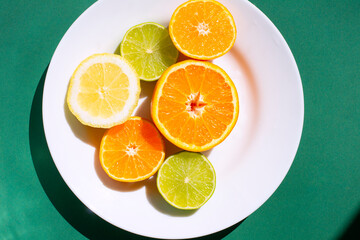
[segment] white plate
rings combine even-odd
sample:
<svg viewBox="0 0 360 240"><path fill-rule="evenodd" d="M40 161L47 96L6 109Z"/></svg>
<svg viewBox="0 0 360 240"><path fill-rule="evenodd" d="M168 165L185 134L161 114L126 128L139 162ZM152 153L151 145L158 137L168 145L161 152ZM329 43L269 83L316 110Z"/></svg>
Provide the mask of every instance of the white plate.
<svg viewBox="0 0 360 240"><path fill-rule="evenodd" d="M84 59L94 53L115 52L126 30L136 24L151 21L167 26L172 13L184 0L107 0L96 2L79 17L66 33L56 49L47 72L43 98L43 119L46 138L53 159L64 180L77 197L92 211L107 221L118 227L137 234L160 238L191 238L213 233L226 228L244 219L262 205L272 194L283 180L291 165L297 150L301 135L304 115L303 96L301 81L296 64L289 48L279 32L266 16L251 3L241 0L220 0L232 13L236 22L238 32L235 45L229 53L213 61L227 72L233 80L237 88L240 100L240 115L236 126L227 139L212 150L205 153L213 164L217 174L217 187L211 199L200 210L187 212L174 209L163 200L157 191L154 179L138 183L118 183L108 178L99 165L98 160L98 147L103 131L83 126L71 115L65 103L65 97L69 80L77 65ZM141 100L135 114L149 118L149 105L154 83L142 83ZM170 153L178 150L168 145Z"/></svg>

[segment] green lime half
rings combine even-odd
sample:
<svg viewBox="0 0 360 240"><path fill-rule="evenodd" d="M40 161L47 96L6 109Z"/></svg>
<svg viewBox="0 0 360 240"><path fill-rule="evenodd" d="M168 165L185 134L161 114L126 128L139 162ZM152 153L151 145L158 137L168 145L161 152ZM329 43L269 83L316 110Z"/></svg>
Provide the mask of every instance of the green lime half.
<svg viewBox="0 0 360 240"><path fill-rule="evenodd" d="M120 48L120 55L127 59L135 69L140 79L148 81L153 81L159 79L162 74L166 69L177 61L178 55L178 51L172 41L166 28L156 23L142 23L131 28L127 31L122 41Z"/></svg>
<svg viewBox="0 0 360 240"><path fill-rule="evenodd" d="M215 171L209 160L201 153L188 152L184 151L168 157L158 171L157 180L157 187L160 193L168 203L177 208L186 210L197 209L204 205L210 198L214 192L216 184L216 178Z"/></svg>

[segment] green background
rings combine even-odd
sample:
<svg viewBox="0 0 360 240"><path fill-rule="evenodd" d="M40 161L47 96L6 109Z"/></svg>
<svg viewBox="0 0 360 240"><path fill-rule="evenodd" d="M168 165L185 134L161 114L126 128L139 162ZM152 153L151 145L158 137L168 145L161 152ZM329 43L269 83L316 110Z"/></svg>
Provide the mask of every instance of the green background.
<svg viewBox="0 0 360 240"><path fill-rule="evenodd" d="M254 4L266 14L278 28L288 43L296 59L302 79L305 101L305 116L303 133L300 146L293 164L286 178L269 200L243 222L221 232L201 239L345 239L359 235L360 199L360 111L360 0L331 1L325 0L300 0L296 1L278 0L251 0ZM77 17L95 1L87 0L42 1L38 0L2 0L0 11L0 59L1 103L0 114L0 239L139 239L143 238L112 226L92 213L70 191L55 168L47 147L42 126L41 109L42 92L46 70L55 49L63 35Z"/></svg>

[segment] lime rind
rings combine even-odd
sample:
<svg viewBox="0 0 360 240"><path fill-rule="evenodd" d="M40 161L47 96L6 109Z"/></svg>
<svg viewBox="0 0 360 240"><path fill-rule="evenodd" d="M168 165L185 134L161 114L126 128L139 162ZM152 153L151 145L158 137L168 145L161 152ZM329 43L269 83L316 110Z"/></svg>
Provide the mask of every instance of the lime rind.
<svg viewBox="0 0 360 240"><path fill-rule="evenodd" d="M179 54L170 37L167 28L159 24L151 22L147 22L134 26L127 31L120 46L120 55L129 61L136 71L141 80L152 81L159 79L163 72L170 66L176 62Z"/></svg>
<svg viewBox="0 0 360 240"><path fill-rule="evenodd" d="M160 168L157 177L157 187L160 193L167 202L176 208L186 210L198 209L208 201L214 193L216 185L216 176L215 171L211 163L203 154L184 151L168 157Z"/></svg>

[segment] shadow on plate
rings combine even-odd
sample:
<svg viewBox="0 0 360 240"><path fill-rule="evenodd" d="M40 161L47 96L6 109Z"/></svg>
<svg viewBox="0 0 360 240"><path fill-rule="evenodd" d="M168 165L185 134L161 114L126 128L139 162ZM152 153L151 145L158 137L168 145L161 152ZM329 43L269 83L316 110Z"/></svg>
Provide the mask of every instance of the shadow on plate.
<svg viewBox="0 0 360 240"><path fill-rule="evenodd" d="M253 71L241 51L237 47L233 47L228 54L232 55L235 60L237 65L242 71L245 85L249 92L249 108L251 111L247 113L247 118L249 119L248 124L244 130L244 135L242 138L244 141L239 155L244 156L251 145L253 140L253 136L255 136L258 129L259 117L260 108L260 104L259 100L260 98L257 85L256 84L256 80L254 76ZM242 117L243 112L242 111L242 103L240 102L239 118Z"/></svg>
<svg viewBox="0 0 360 240"><path fill-rule="evenodd" d="M168 207L164 207L167 203L162 198L156 187L156 182L150 179L133 183L126 183L115 181L108 176L102 168L99 159L99 149L102 137L106 131L105 129L95 128L83 125L76 118L70 111L67 105L65 95L64 98L64 111L66 120L75 136L83 142L92 146L95 148L94 159L94 167L97 174L104 186L113 190L124 192L136 191L146 186L147 197L148 201L153 207L162 212L169 215L180 216L187 216L193 214L195 211L188 211L184 213L170 206ZM151 121L150 105L153 92L156 82L141 81L140 103L134 113L134 115L145 118ZM166 158L169 156L182 150L168 141L164 138L166 153ZM211 153L211 149L203 153L207 156Z"/></svg>
<svg viewBox="0 0 360 240"><path fill-rule="evenodd" d="M122 239L152 239L145 237L139 236L116 227L100 218L84 205L71 191L65 183L56 168L51 156L47 145L43 128L42 113L42 97L44 84L47 68L46 68L40 80L33 98L31 109L29 127L29 138L31 154L33 162L37 175L42 186L49 199L60 214L76 229L87 238L92 239L111 239L115 238Z"/></svg>
<svg viewBox="0 0 360 240"><path fill-rule="evenodd" d="M155 175L147 180L146 189L146 195L147 199L149 202L155 209L164 214L171 216L181 217L185 217L193 215L197 210L188 210L186 211L175 208L166 202L159 192L156 185L156 175Z"/></svg>
<svg viewBox="0 0 360 240"><path fill-rule="evenodd" d="M87 238L92 239L154 239L137 235L118 228L107 222L95 214L82 203L71 191L61 177L51 157L46 141L43 127L42 114L42 99L44 84L47 68L46 68L42 75L33 98L31 109L29 124L29 139L31 154L36 173L43 188L49 199L53 205L66 221ZM155 194L157 191L154 182L155 176L142 184L146 187L146 195L149 201L160 211L169 211L164 209L168 208L163 199L159 199L160 195ZM82 126L84 128L87 135L82 131L74 133L83 140L86 136L88 143L94 146L102 135L100 130L93 129ZM196 239L202 240L209 239L221 239L233 231L241 222L233 226L216 233ZM111 187L119 188L121 187L111 185L116 183L114 183L109 183ZM127 187L123 187L121 191L128 191ZM76 123L72 117L68 116L75 125ZM87 138L90 134L93 138L90 140ZM131 189L140 187L134 185ZM178 151L175 147L173 150ZM179 212L177 215L180 216Z"/></svg>

